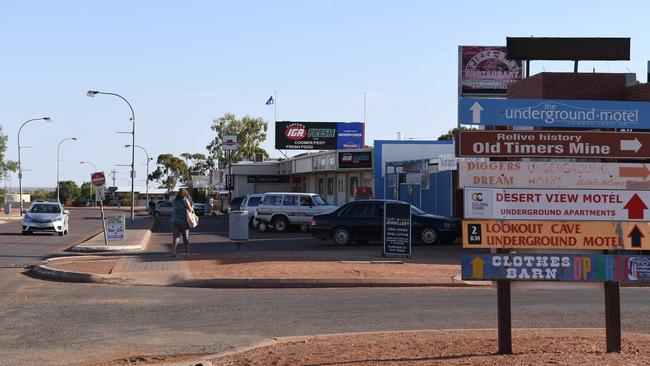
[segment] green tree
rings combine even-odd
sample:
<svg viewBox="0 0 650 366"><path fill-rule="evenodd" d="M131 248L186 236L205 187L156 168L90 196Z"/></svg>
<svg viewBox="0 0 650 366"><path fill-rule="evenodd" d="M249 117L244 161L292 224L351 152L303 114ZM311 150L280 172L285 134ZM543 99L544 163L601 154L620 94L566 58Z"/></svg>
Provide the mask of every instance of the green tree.
<svg viewBox="0 0 650 366"><path fill-rule="evenodd" d="M253 118L247 115L241 119L237 119L235 115L231 113L227 113L223 116L214 120L211 129L216 133L216 137L206 146L211 156L217 159L220 167L225 167L228 163L227 157L221 147L222 140L224 135L236 135L238 139L239 149L234 151L231 160L233 163L243 160L253 160L255 152L260 152L264 154L265 158L269 156L267 152L259 146L267 138L268 123L261 118Z"/></svg>
<svg viewBox="0 0 650 366"><path fill-rule="evenodd" d="M120 200L120 204L123 206L131 206L131 197L132 197L130 192L127 192L125 195L124 194Z"/></svg>
<svg viewBox="0 0 650 366"><path fill-rule="evenodd" d="M74 181L60 181L59 184L59 196L61 203L67 206L71 205L80 195L80 189Z"/></svg>
<svg viewBox="0 0 650 366"><path fill-rule="evenodd" d="M207 175L214 166L214 160L211 158L199 153L194 154L188 153L182 153L180 156L184 159L187 166L189 175Z"/></svg>
<svg viewBox="0 0 650 366"><path fill-rule="evenodd" d="M456 132L461 131L478 130L475 128L468 128L464 126L462 126L459 128L457 127L450 130L445 134L439 136L437 140L453 140Z"/></svg>
<svg viewBox="0 0 650 366"><path fill-rule="evenodd" d="M8 179L8 173L17 171L18 167L17 162L5 160L5 154L7 147L7 143L8 137L2 133L2 126L0 126L0 179Z"/></svg>
<svg viewBox="0 0 650 366"><path fill-rule="evenodd" d="M187 165L182 159L171 154L162 154L158 156L156 170L149 175L149 180L158 181L170 192L180 183L187 184L190 180L189 171Z"/></svg>
<svg viewBox="0 0 650 366"><path fill-rule="evenodd" d="M91 183L89 182L83 182L81 186L80 187L80 193L75 202L75 203L80 204L85 204L85 202L89 200L93 200L94 202L94 198L91 193L95 193L91 190Z"/></svg>
<svg viewBox="0 0 650 366"><path fill-rule="evenodd" d="M38 189L30 193L30 196L32 200L44 200L42 201L48 200L51 195L51 192L48 192L42 189Z"/></svg>

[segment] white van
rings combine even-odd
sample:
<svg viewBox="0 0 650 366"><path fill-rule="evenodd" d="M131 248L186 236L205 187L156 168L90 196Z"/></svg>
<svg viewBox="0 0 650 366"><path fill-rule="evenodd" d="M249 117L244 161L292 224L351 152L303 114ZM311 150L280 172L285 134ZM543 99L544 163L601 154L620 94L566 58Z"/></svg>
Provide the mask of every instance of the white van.
<svg viewBox="0 0 650 366"><path fill-rule="evenodd" d="M247 211L248 213L247 215L249 219L249 226L253 226L253 221L257 208L260 204L264 198L264 194L250 194L245 196L240 205L240 210Z"/></svg>
<svg viewBox="0 0 650 366"><path fill-rule="evenodd" d="M290 225L300 226L307 229L313 215L334 212L338 207L333 205L329 205L320 195L311 193L294 193L272 192L265 194L263 200L257 208L253 225L261 231L265 231L269 225L275 228L276 231L281 232L287 231Z"/></svg>

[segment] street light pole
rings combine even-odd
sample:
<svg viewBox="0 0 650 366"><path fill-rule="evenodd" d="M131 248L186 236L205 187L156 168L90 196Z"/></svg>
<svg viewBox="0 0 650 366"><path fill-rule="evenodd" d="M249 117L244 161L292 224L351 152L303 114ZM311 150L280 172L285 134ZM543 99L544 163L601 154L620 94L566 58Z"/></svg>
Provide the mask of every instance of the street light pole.
<svg viewBox="0 0 650 366"><path fill-rule="evenodd" d="M71 140L75 141L77 140L76 136L71 138L66 138L60 141L57 147L57 181L56 188L57 198L57 202L60 203L60 180L59 176L60 166L60 148L62 143L66 141L70 141Z"/></svg>
<svg viewBox="0 0 650 366"><path fill-rule="evenodd" d="M143 147L139 145L135 145L135 147L137 147L141 149L145 152L147 158L146 179L146 197L147 205L149 202L149 186L148 188L149 180L149 162L151 159L146 149ZM124 145L125 148L129 148L133 145Z"/></svg>
<svg viewBox="0 0 650 366"><path fill-rule="evenodd" d="M37 118L28 120L21 124L17 135L18 153L18 167L19 189L19 201L20 213L22 216L23 210L23 204L22 183L22 175L21 154L20 133L23 127L30 122L38 120L42 120L46 122L51 122L51 117L43 117L41 118Z"/></svg>
<svg viewBox="0 0 650 366"><path fill-rule="evenodd" d="M94 97L98 94L111 95L119 98L123 100L128 105L132 115L131 119L132 123L132 149L131 153L132 157L131 162L131 210L130 219L132 223L134 221L135 213L135 208L134 210L135 202L134 188L135 174L135 123L136 121L134 111L131 105L127 99L120 95L115 93L97 91L90 90L86 93L88 97Z"/></svg>
<svg viewBox="0 0 650 366"><path fill-rule="evenodd" d="M91 162L85 161L81 161L80 164L87 164L92 165L93 169L93 173L97 172L97 169L95 164ZM93 200L93 194L94 186L92 183L92 174L91 172L90 189L90 199ZM94 200L96 207L97 202L96 197Z"/></svg>

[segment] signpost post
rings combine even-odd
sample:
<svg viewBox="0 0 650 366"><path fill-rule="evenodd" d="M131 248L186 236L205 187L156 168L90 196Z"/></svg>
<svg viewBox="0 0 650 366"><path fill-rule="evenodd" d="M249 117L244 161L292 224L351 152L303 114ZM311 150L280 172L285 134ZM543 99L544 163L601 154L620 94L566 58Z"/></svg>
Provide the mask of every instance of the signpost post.
<svg viewBox="0 0 650 366"><path fill-rule="evenodd" d="M411 257L411 209L410 204L399 202L385 202L384 207L383 237L382 256L391 255Z"/></svg>
<svg viewBox="0 0 650 366"><path fill-rule="evenodd" d="M91 174L91 182L96 188L96 200L98 200L100 204L100 208L104 239L105 245L108 245L107 229L106 224L103 206L104 195L105 177L104 172L95 172Z"/></svg>

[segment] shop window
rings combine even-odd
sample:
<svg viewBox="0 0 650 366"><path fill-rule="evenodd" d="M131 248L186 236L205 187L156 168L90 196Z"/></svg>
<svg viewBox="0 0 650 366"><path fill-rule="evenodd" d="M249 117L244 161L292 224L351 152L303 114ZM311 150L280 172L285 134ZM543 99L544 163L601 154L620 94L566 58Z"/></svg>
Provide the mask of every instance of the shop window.
<svg viewBox="0 0 650 366"><path fill-rule="evenodd" d="M329 177L327 183L327 195L333 195L334 193L334 178Z"/></svg>
<svg viewBox="0 0 650 366"><path fill-rule="evenodd" d="M344 192L344 180L340 178L339 180L338 178L338 192Z"/></svg>
<svg viewBox="0 0 650 366"><path fill-rule="evenodd" d="M356 192L356 188L358 187L359 179L358 177L350 177L349 180L349 194L350 196L354 196Z"/></svg>
<svg viewBox="0 0 650 366"><path fill-rule="evenodd" d="M324 194L324 180L323 178L319 178L318 181L318 194Z"/></svg>

